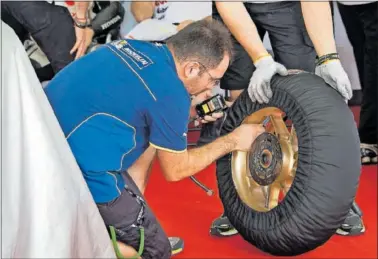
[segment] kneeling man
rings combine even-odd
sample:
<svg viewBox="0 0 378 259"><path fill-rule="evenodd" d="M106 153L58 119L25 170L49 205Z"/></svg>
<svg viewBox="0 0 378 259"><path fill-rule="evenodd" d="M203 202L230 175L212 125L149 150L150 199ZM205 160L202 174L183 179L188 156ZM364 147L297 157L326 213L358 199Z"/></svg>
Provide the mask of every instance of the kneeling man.
<svg viewBox="0 0 378 259"><path fill-rule="evenodd" d="M199 148L187 150L187 135L191 104L191 96L198 96L218 85L220 79L228 68L232 54L232 43L228 30L220 24L214 21L201 20L190 25L168 40L166 45L130 40L123 40L110 43L72 63L58 74L49 84L45 90L54 111L101 214L107 228L114 231L118 246L121 254L125 257L135 256L139 248L141 236L144 235L144 249L139 255L142 259L167 258L182 248L182 241L177 238L168 239L143 197L152 161L157 156L165 177L169 181L177 181L193 175L200 171L222 156L235 150L248 150L256 137L265 130L261 125L242 125L229 134L219 138L211 143Z"/></svg>

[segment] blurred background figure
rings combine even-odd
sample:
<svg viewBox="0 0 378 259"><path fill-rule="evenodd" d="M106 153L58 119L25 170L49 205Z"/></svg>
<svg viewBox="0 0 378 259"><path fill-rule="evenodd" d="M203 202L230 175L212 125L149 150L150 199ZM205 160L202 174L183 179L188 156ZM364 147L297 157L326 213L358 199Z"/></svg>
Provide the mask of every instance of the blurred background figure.
<svg viewBox="0 0 378 259"><path fill-rule="evenodd" d="M124 38L130 38L149 41L163 41L176 33L192 22L207 18L211 18L212 8L212 3L209 1L202 1L190 2L184 1L180 2L172 1L157 1L145 2L135 0L123 4L130 14L125 20L121 30Z"/></svg>
<svg viewBox="0 0 378 259"><path fill-rule="evenodd" d="M41 82L46 82L50 80L63 68L76 59L97 48L98 46L119 38L120 27L124 17L125 13L124 9L119 1L90 1L86 2L80 1L2 1L2 20L10 26L14 30L24 46L40 81Z"/></svg>
<svg viewBox="0 0 378 259"><path fill-rule="evenodd" d="M378 69L378 1L339 1L338 4L339 11L349 40L353 48L354 55L357 65L358 72L362 93L362 102L361 106L359 130L361 145L361 160L362 164L377 163L378 150L377 143L377 138L378 134L377 129L377 117L378 111L377 107Z"/></svg>
<svg viewBox="0 0 378 259"><path fill-rule="evenodd" d="M45 66L37 62L33 62L38 78L42 81L49 80L58 72L75 59L75 55L70 53L76 42L76 38L74 26L74 21L69 10L65 5L65 1L58 4L50 3L46 1L1 1L1 10L2 20L12 28L20 39L23 44L27 44L30 48L31 42L26 42L32 39L41 49L46 56L50 64Z"/></svg>

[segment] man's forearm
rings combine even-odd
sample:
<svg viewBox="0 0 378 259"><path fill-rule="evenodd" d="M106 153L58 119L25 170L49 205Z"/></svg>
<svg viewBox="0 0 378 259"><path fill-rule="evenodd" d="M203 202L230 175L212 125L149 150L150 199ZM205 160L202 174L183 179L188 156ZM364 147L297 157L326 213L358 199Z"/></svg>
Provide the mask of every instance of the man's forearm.
<svg viewBox="0 0 378 259"><path fill-rule="evenodd" d="M199 172L204 169L216 160L226 154L231 152L235 149L236 145L235 141L232 138L230 134L225 136L221 137L210 143L201 147L188 150L187 159L177 166L176 170L177 174L174 174L179 178L175 180L180 180L191 176ZM171 165L174 167L176 165Z"/></svg>
<svg viewBox="0 0 378 259"><path fill-rule="evenodd" d="M301 0L302 11L307 31L313 43L318 56L336 52L336 46L333 31L333 24L331 10L329 2L313 2Z"/></svg>
<svg viewBox="0 0 378 259"><path fill-rule="evenodd" d="M76 17L79 19L86 19L90 17L88 17L88 13L89 3L91 2L86 2L78 1L75 3L76 7Z"/></svg>
<svg viewBox="0 0 378 259"><path fill-rule="evenodd" d="M150 2L146 1L146 2L138 0L133 0L131 3L131 11L134 17L134 18L138 23L144 21L144 20L152 18L154 11L155 2L154 1Z"/></svg>
<svg viewBox="0 0 378 259"><path fill-rule="evenodd" d="M268 53L261 40L259 34L255 25L242 2L216 2L216 6L218 11L221 16L224 23L226 24L230 31L236 39L243 47L247 52L251 58L254 62L261 57L267 55Z"/></svg>

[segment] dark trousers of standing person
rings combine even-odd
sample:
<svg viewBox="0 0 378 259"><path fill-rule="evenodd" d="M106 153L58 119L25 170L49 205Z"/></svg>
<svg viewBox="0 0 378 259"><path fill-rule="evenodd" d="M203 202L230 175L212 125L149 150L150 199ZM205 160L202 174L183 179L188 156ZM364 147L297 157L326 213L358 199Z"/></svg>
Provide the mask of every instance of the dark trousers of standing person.
<svg viewBox="0 0 378 259"><path fill-rule="evenodd" d="M361 106L359 130L361 144L377 144L378 133L377 130L377 116L378 112L377 108L378 96L377 98L378 78L378 2L373 2L368 4L352 5L345 5L338 3L338 8L350 42L353 48L355 58L357 65L363 97Z"/></svg>
<svg viewBox="0 0 378 259"><path fill-rule="evenodd" d="M299 69L310 72L315 72L315 65L316 53L312 42L307 32L302 14L301 3L292 1L285 1L281 2L257 3L244 3L245 8L255 24L261 40L263 40L266 33L268 32L275 60L283 65L288 69ZM234 59L221 81L221 89L231 92L231 98L233 91L239 91L247 89L251 78L255 69L253 62L248 54L238 41L232 36L234 44ZM213 19L223 22L222 18L218 12L213 2L213 11L212 15Z"/></svg>
<svg viewBox="0 0 378 259"><path fill-rule="evenodd" d="M274 59L283 65L288 69L298 69L314 73L315 69L316 52L312 42L307 32L302 14L302 10L300 2L290 1L284 1L280 2L258 3L244 3L246 10L255 24L262 42L267 32L268 33L272 48ZM234 56L233 61L229 67L221 80L220 88L230 93L229 101L234 101L241 92L248 88L255 67L251 58L241 44L232 36L234 47ZM203 125L197 145L201 146L210 142L217 137L217 129L222 124L222 120L217 120L216 122ZM218 12L213 1L212 18L223 23L221 16Z"/></svg>
<svg viewBox="0 0 378 259"><path fill-rule="evenodd" d="M35 69L40 81L50 80L52 76L58 72L74 60L74 55L70 55L70 51L76 42L76 38L73 20L67 8L49 3L45 1L1 1L1 8L2 20L10 26L16 33L22 42L26 40L30 34L35 41L47 57L51 65L47 65L47 68ZM52 75L45 74L50 68Z"/></svg>

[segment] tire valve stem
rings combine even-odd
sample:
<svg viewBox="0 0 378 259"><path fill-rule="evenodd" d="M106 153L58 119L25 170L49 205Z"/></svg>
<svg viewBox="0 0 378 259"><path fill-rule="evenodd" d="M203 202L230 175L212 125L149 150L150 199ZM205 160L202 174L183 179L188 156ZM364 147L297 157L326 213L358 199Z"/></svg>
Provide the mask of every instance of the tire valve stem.
<svg viewBox="0 0 378 259"><path fill-rule="evenodd" d="M263 127L266 128L267 127L269 122L270 122L270 118L271 117L267 116L262 123Z"/></svg>

